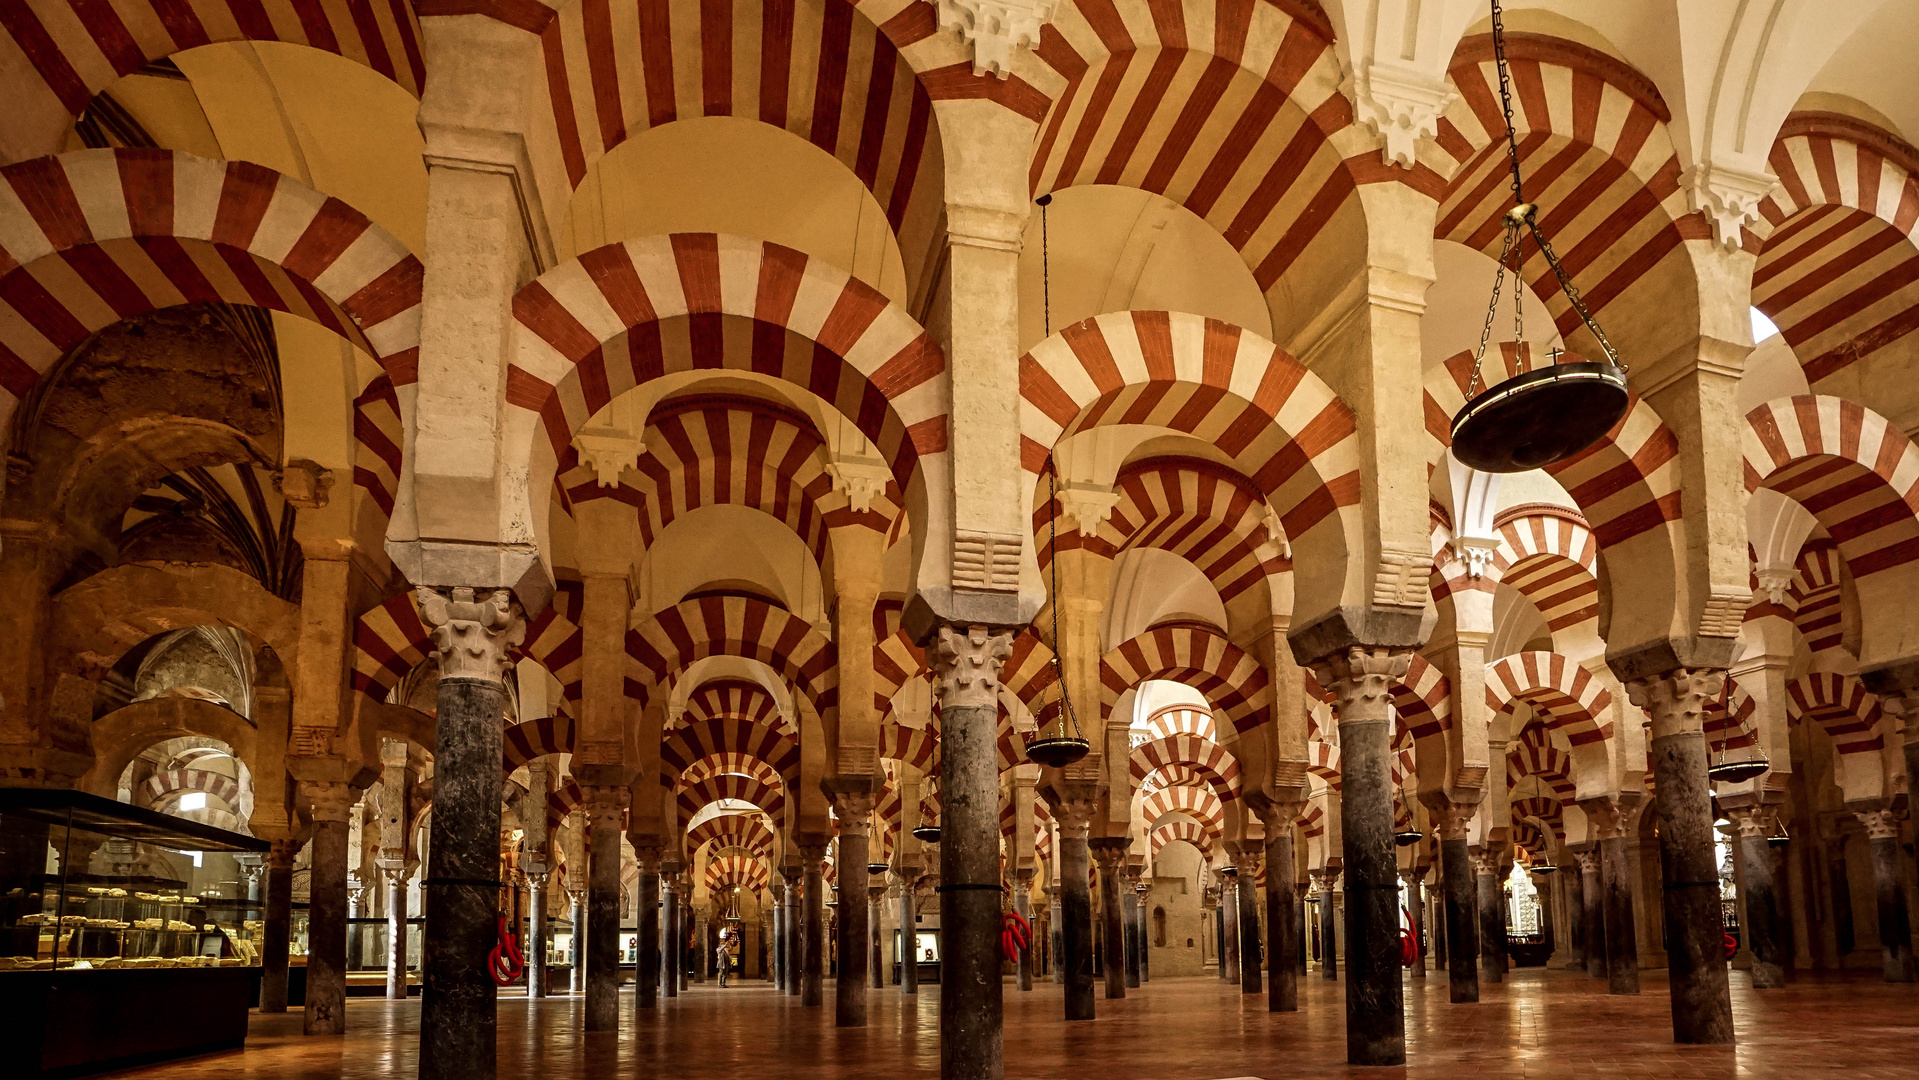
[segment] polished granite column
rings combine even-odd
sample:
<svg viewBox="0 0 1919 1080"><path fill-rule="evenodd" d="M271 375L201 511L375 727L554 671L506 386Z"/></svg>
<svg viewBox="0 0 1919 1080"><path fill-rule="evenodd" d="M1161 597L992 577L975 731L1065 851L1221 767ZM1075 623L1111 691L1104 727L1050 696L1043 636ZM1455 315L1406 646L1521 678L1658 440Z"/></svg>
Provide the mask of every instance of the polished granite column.
<svg viewBox="0 0 1919 1080"><path fill-rule="evenodd" d="M386 995L389 1000L403 1000L408 996L407 967L408 944L407 937L407 917L409 868L403 865L382 865L381 871L387 881L387 895L386 900L388 927L387 973Z"/></svg>
<svg viewBox="0 0 1919 1080"><path fill-rule="evenodd" d="M1294 802L1278 802L1261 808L1266 840L1267 885L1266 889L1268 978L1269 982L1268 1010L1275 1012L1292 1012L1298 1010L1298 922L1300 915L1296 881L1295 824L1301 804Z"/></svg>
<svg viewBox="0 0 1919 1080"><path fill-rule="evenodd" d="M1090 818L1094 805L1090 800L1068 800L1055 807L1055 816L1059 823L1061 881L1059 903L1062 940L1059 965L1064 988L1064 1017L1069 1021L1094 1019L1093 935L1090 886L1091 864L1089 841Z"/></svg>
<svg viewBox="0 0 1919 1080"><path fill-rule="evenodd" d="M1604 892L1601 870L1601 855L1596 846L1588 850L1576 852L1575 857L1579 869L1582 934L1580 945L1587 976L1596 979L1607 977Z"/></svg>
<svg viewBox="0 0 1919 1080"><path fill-rule="evenodd" d="M903 995L918 995L917 932L917 867L903 866L899 870L901 878L900 907L901 935L899 948L901 956L900 986Z"/></svg>
<svg viewBox="0 0 1919 1080"><path fill-rule="evenodd" d="M1016 989L1023 992L1032 991L1036 958L1041 949L1038 927L1034 924L1030 896L1034 871L1029 869L1015 871L1013 887L1013 911L1026 921L1031 931L1027 947L1022 953L1016 965Z"/></svg>
<svg viewBox="0 0 1919 1080"><path fill-rule="evenodd" d="M358 793L343 783L301 781L298 790L311 807L313 831L309 885L308 942L303 1029L306 1035L339 1035L346 1031L345 996L349 907L347 864L349 815Z"/></svg>
<svg viewBox="0 0 1919 1080"><path fill-rule="evenodd" d="M543 870L528 870L525 875L527 880L528 924L524 953L526 965L527 995L530 1000L548 997L547 976L547 885L549 873Z"/></svg>
<svg viewBox="0 0 1919 1080"><path fill-rule="evenodd" d="M635 902L637 917L637 949L634 987L636 1012L657 1009L660 989L661 939L661 852L657 845L635 845L635 853L639 865L638 886Z"/></svg>
<svg viewBox="0 0 1919 1080"><path fill-rule="evenodd" d="M1477 887L1466 831L1477 809L1472 804L1448 802L1434 807L1435 828L1440 838L1442 888L1444 893L1444 932L1449 980L1449 1000L1453 1003L1477 1003L1480 999L1478 968L1479 936L1477 906Z"/></svg>
<svg viewBox="0 0 1919 1080"><path fill-rule="evenodd" d="M629 789L619 787L597 786L583 789L588 813L588 873L586 915L584 1031L619 1031L618 997L619 975L618 894L622 860L621 841Z"/></svg>
<svg viewBox="0 0 1919 1080"><path fill-rule="evenodd" d="M825 960L823 862L825 855L825 844L802 844L803 876L801 944L800 1005L808 1007L821 1006L823 1002L823 984Z"/></svg>
<svg viewBox="0 0 1919 1080"><path fill-rule="evenodd" d="M259 1011L263 1013L285 1013L288 1005L288 976L291 918L292 870L303 842L295 840L272 840L266 859L266 891L263 921L262 965Z"/></svg>
<svg viewBox="0 0 1919 1080"><path fill-rule="evenodd" d="M1098 865L1101 901L1102 952L1105 998L1109 1000L1126 997L1127 981L1123 903L1123 864L1131 844L1130 837L1095 837L1089 841L1092 857Z"/></svg>
<svg viewBox="0 0 1919 1080"><path fill-rule="evenodd" d="M1752 958L1751 977L1754 989L1773 989L1785 986L1784 921L1769 839L1776 823L1776 808L1759 805L1728 808L1724 810L1734 826L1744 870L1740 880L1745 919L1742 927L1744 943Z"/></svg>
<svg viewBox="0 0 1919 1080"><path fill-rule="evenodd" d="M876 776L837 776L821 782L834 804L838 830L836 874L839 903L835 925L838 976L835 982L835 1026L840 1027L864 1027L866 1023L866 973L870 940L869 905L860 902L869 881L868 861L871 819L876 801L875 789L881 780Z"/></svg>
<svg viewBox="0 0 1919 1080"><path fill-rule="evenodd" d="M1255 846L1249 844L1237 854L1238 879L1236 896L1239 931L1240 981L1242 994L1257 995L1262 991L1260 928L1258 918L1258 876L1263 857L1263 845Z"/></svg>
<svg viewBox="0 0 1919 1080"><path fill-rule="evenodd" d="M1914 964L1909 916L1901 865L1897 818L1891 809L1880 808L1856 812L1856 816L1865 828L1869 842L1875 886L1878 931L1882 947L1882 971L1887 983L1910 983L1914 981Z"/></svg>
<svg viewBox="0 0 1919 1080"><path fill-rule="evenodd" d="M1480 942L1480 978L1482 983L1500 984L1504 981L1506 962L1504 913L1505 899L1499 872L1498 854L1479 850L1472 855L1476 881Z"/></svg>

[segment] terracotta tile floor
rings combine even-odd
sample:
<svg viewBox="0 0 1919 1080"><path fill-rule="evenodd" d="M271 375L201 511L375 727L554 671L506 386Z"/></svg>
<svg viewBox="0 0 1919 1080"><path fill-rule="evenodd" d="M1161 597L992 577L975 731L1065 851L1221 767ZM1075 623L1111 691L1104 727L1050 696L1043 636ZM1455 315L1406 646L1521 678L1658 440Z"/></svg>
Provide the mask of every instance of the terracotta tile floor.
<svg viewBox="0 0 1919 1080"><path fill-rule="evenodd" d="M1486 991L1478 1006L1452 1006L1441 978L1407 983L1409 1075L1451 1079L1585 1076L1779 1078L1845 1074L1846 1080L1908 1080L1919 1075L1919 987L1887 985L1867 977L1809 978L1788 988L1755 995L1745 975L1735 972L1733 994L1740 1044L1732 1048L1674 1046L1669 1040L1669 1006L1663 972L1647 972L1638 998L1613 998L1578 973L1525 969ZM806 1009L751 980L732 989L698 986L635 1027L630 995L623 995L623 1030L617 1035L582 1036L579 1000L501 998L500 1078L660 1077L675 1080L937 1077L937 990L929 988L910 1006L894 988L871 992L869 1028L834 1029L829 986L824 1009ZM1060 990L1049 982L1028 993L1006 992L1006 1073L1009 1078L1066 1077L1102 1080L1196 1080L1378 1074L1344 1066L1343 986L1314 976L1302 982L1302 1012L1277 1016L1211 977L1153 981L1120 1002L1100 1001L1097 1021L1068 1025L1060 1019ZM118 1075L201 1080L415 1077L419 1002L352 999L346 1038L303 1038L298 1014L253 1017L248 1049Z"/></svg>

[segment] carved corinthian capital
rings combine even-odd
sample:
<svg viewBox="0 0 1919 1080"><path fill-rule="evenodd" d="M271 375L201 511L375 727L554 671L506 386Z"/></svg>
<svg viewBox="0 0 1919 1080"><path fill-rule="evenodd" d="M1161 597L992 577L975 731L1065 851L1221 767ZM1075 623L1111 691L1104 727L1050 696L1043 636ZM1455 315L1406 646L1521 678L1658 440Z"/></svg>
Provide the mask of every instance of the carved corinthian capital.
<svg viewBox="0 0 1919 1080"><path fill-rule="evenodd" d="M1007 631L995 631L983 626L959 628L944 624L939 629L932 656L937 690L943 709L997 707L1000 667L1011 653L1012 633Z"/></svg>
<svg viewBox="0 0 1919 1080"><path fill-rule="evenodd" d="M1703 731L1702 718L1705 705L1718 696L1724 684L1725 672L1717 669L1678 668L1659 676L1631 681L1626 684L1629 697L1633 704L1645 710L1651 716L1651 737L1656 739L1666 735Z"/></svg>
<svg viewBox="0 0 1919 1080"><path fill-rule="evenodd" d="M1447 802L1431 809L1437 835L1442 841L1465 839L1471 822L1477 811L1477 804Z"/></svg>
<svg viewBox="0 0 1919 1080"><path fill-rule="evenodd" d="M1412 655L1411 649L1353 645L1315 661L1312 667L1321 684L1335 693L1338 718L1342 720L1381 719L1386 716L1392 686L1406 675Z"/></svg>
<svg viewBox="0 0 1919 1080"><path fill-rule="evenodd" d="M505 669L512 663L508 652L522 642L525 630L524 614L508 589L477 590L469 587L435 588L423 587L416 590L417 601L423 619L434 638L442 678L470 678L502 683Z"/></svg>
<svg viewBox="0 0 1919 1080"><path fill-rule="evenodd" d="M1856 811L1855 815L1864 827L1869 840L1898 839L1898 823L1896 815L1891 809L1876 809L1865 811Z"/></svg>
<svg viewBox="0 0 1919 1080"><path fill-rule="evenodd" d="M310 804L314 822L344 822L356 800L352 789L346 783L304 781L299 784L300 796Z"/></svg>

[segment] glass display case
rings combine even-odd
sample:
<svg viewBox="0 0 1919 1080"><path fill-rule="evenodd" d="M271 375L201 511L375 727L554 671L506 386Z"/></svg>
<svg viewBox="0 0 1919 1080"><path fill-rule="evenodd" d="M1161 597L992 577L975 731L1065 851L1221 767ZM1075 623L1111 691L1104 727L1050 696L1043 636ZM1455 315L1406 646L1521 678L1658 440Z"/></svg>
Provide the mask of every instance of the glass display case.
<svg viewBox="0 0 1919 1080"><path fill-rule="evenodd" d="M0 788L0 1039L36 1069L75 1075L125 1063L241 1046L262 952L264 904L249 900L239 858L267 851L266 841L85 793L64 790Z"/></svg>

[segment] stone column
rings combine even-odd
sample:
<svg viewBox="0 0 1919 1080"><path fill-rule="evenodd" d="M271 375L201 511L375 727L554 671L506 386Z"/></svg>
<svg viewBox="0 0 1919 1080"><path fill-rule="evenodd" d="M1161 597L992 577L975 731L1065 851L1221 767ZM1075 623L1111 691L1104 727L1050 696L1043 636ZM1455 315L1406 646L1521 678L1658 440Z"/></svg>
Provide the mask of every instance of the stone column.
<svg viewBox="0 0 1919 1080"><path fill-rule="evenodd" d="M786 927L787 885L783 870L775 869L769 884L770 900L771 968L770 977L778 994L784 995L786 991L787 948Z"/></svg>
<svg viewBox="0 0 1919 1080"><path fill-rule="evenodd" d="M1628 810L1618 796L1581 800L1579 806L1587 814L1590 832L1597 838L1603 915L1604 964L1611 994L1632 995L1639 992L1637 935L1634 908L1634 861L1632 855L1633 838L1625 835L1628 825Z"/></svg>
<svg viewBox="0 0 1919 1080"><path fill-rule="evenodd" d="M882 989L885 985L885 955L881 937L883 922L883 903L886 887L882 885L869 885L868 889L870 901L868 916L870 929L868 939L870 986L874 989Z"/></svg>
<svg viewBox="0 0 1919 1080"><path fill-rule="evenodd" d="M1649 751L1658 793L1659 835L1674 1041L1684 1043L1732 1043L1734 1036L1720 903L1705 742L1701 719L1705 704L1719 696L1725 673L1709 669L1679 668L1655 677L1631 680L1627 686L1632 701L1651 715Z"/></svg>
<svg viewBox="0 0 1919 1080"><path fill-rule="evenodd" d="M585 1031L619 1031L618 1008L619 963L618 956L619 919L618 903L623 815L630 794L627 788L594 787L585 789L588 812L588 869L586 920L589 929L584 950L586 973L585 1004Z"/></svg>
<svg viewBox="0 0 1919 1080"><path fill-rule="evenodd" d="M1239 930L1239 973L1242 993L1256 995L1262 991L1260 947L1260 929L1258 919L1258 876L1263 854L1263 845L1245 844L1237 854L1236 916Z"/></svg>
<svg viewBox="0 0 1919 1080"><path fill-rule="evenodd" d="M391 1000L404 1000L408 995L407 970L407 882L411 871L403 864L395 866L383 862L380 869L387 882L386 906L388 930L386 997Z"/></svg>
<svg viewBox="0 0 1919 1080"><path fill-rule="evenodd" d="M661 901L661 934L659 940L659 957L658 978L665 997L674 998L680 995L683 964L683 909L679 894L680 884L677 872L663 871L660 879Z"/></svg>
<svg viewBox="0 0 1919 1080"><path fill-rule="evenodd" d="M584 949L586 941L585 904L586 889L573 887L575 874L569 870L568 875L569 920L572 924L572 934L570 955L571 967L569 988L572 993L579 994L585 991L585 956Z"/></svg>
<svg viewBox="0 0 1919 1080"><path fill-rule="evenodd" d="M499 832L503 777L500 771L509 651L524 637L524 619L509 590L419 588L416 596L423 620L433 633L440 666L434 758L434 801L423 902L428 932L423 939L420 1075L424 1080L491 1080L496 1071L496 987L487 968L487 956L497 940L497 916L501 903Z"/></svg>
<svg viewBox="0 0 1919 1080"><path fill-rule="evenodd" d="M1479 938L1476 883L1466 833L1477 806L1462 802L1448 802L1434 808L1435 827L1440 839L1442 885L1444 892L1444 932L1449 980L1449 1000L1453 1003L1477 1003L1480 998L1478 971Z"/></svg>
<svg viewBox="0 0 1919 1080"><path fill-rule="evenodd" d="M1016 977L1016 988L1023 992L1031 991L1034 977L1035 958L1040 951L1039 927L1033 921L1030 893L1034 871L1028 869L1016 871L1013 892L1013 905L1015 913L1026 920L1031 931L1027 948L1023 952L1017 964Z"/></svg>
<svg viewBox="0 0 1919 1080"><path fill-rule="evenodd" d="M528 914L528 926L524 950L526 964L527 994L529 1000L547 997L547 939L548 935L546 906L549 871L529 869L526 873Z"/></svg>
<svg viewBox="0 0 1919 1080"><path fill-rule="evenodd" d="M1785 985L1784 917L1769 839L1776 823L1776 809L1762 805L1727 807L1726 812L1736 828L1743 866L1740 884L1745 912L1744 943L1752 958L1751 976L1754 989L1780 988Z"/></svg>
<svg viewBox="0 0 1919 1080"><path fill-rule="evenodd" d="M691 901L693 886L690 874L682 867L676 874L676 894L679 906L676 915L674 949L673 957L678 990L684 992L690 988L691 972L687 959L688 939L688 928L692 921L693 914Z"/></svg>
<svg viewBox="0 0 1919 1080"><path fill-rule="evenodd" d="M259 1011L263 1013L283 1013L287 1010L288 988L288 957L290 941L292 870L302 843L295 840L273 840L266 858L266 894L263 924L262 971Z"/></svg>
<svg viewBox="0 0 1919 1080"><path fill-rule="evenodd" d="M1590 978L1607 978L1603 890L1600 852L1594 848L1574 853L1579 870L1582 932L1580 945L1586 972Z"/></svg>
<svg viewBox="0 0 1919 1080"><path fill-rule="evenodd" d="M1140 975L1142 983L1150 982L1150 961L1152 944L1148 898L1150 889L1146 883L1140 882L1133 887L1137 898L1136 911L1138 923L1137 935L1140 943Z"/></svg>
<svg viewBox="0 0 1919 1080"><path fill-rule="evenodd" d="M657 1009L661 983L661 850L659 846L647 844L634 846L639 869L636 899L637 949L635 979L635 1012Z"/></svg>
<svg viewBox="0 0 1919 1080"><path fill-rule="evenodd" d="M1405 1062L1403 996L1399 959L1399 889L1394 833L1394 790L1390 770L1390 688L1408 669L1412 650L1353 645L1313 662L1320 684L1334 692L1342 759L1341 828L1349 972L1345 1001L1348 1064L1361 1065L1398 1065Z"/></svg>
<svg viewBox="0 0 1919 1080"><path fill-rule="evenodd" d="M1056 884L1047 886L1049 897L1048 922L1050 975L1054 984L1065 985L1065 966L1063 962L1063 917L1061 913L1061 887ZM1064 848L1063 842L1059 842L1056 851L1063 854Z"/></svg>
<svg viewBox="0 0 1919 1080"><path fill-rule="evenodd" d="M917 922L917 869L903 864L899 870L901 880L900 895L900 915L901 931L899 949L901 959L900 986L903 995L916 996L918 987L916 926Z"/></svg>
<svg viewBox="0 0 1919 1080"><path fill-rule="evenodd" d="M1480 977L1482 983L1502 983L1506 967L1504 895L1499 874L1498 853L1480 851L1471 853L1476 882L1480 945Z"/></svg>
<svg viewBox="0 0 1919 1080"><path fill-rule="evenodd" d="M1882 944L1882 962L1885 981L1893 983L1909 983L1914 981L1914 966L1908 908L1900 860L1897 819L1890 808L1855 812L1865 829L1869 840L1876 895L1879 938Z"/></svg>
<svg viewBox="0 0 1919 1080"><path fill-rule="evenodd" d="M941 923L944 946L940 1000L940 1073L943 1080L998 1080L1003 1071L1003 1008L999 942L999 801L997 731L999 670L1011 651L1012 633L976 626L941 625L928 651L942 708L940 888Z"/></svg>
<svg viewBox="0 0 1919 1080"><path fill-rule="evenodd" d="M1124 949L1123 882L1123 864L1131 842L1128 837L1096 837L1088 842L1091 854L1099 869L1101 905L1101 954L1105 999L1125 998L1127 985Z"/></svg>
<svg viewBox="0 0 1919 1080"><path fill-rule="evenodd" d="M1300 916L1295 879L1294 827L1301 803L1271 803L1260 809L1267 842L1265 856L1267 871L1267 946L1270 1012L1297 1012L1298 923Z"/></svg>
<svg viewBox="0 0 1919 1080"><path fill-rule="evenodd" d="M1232 983L1239 982L1239 940L1237 890L1237 869L1229 866L1223 869L1220 877L1218 910L1221 963L1218 974L1222 981Z"/></svg>
<svg viewBox="0 0 1919 1080"><path fill-rule="evenodd" d="M1556 925L1557 907L1553 894L1554 874L1543 874L1529 873L1529 878L1535 889L1540 909L1541 934L1548 953L1546 966L1550 967L1552 960L1558 956L1559 936Z"/></svg>
<svg viewBox="0 0 1919 1080"><path fill-rule="evenodd" d="M1063 801L1054 809L1060 832L1060 892L1056 907L1060 914L1062 938L1059 965L1064 987L1064 1015L1067 1020L1092 1020L1095 1016L1093 985L1093 943L1090 887L1091 865L1089 830L1094 803L1089 799Z"/></svg>
<svg viewBox="0 0 1919 1080"><path fill-rule="evenodd" d="M803 844L801 848L803 857L802 952L800 995L802 1007L822 1006L825 944L824 931L824 897L823 864L825 849L824 844Z"/></svg>
<svg viewBox="0 0 1919 1080"><path fill-rule="evenodd" d="M1320 898L1319 906L1321 970L1323 978L1330 981L1336 980L1338 973L1338 944L1335 885L1340 874L1339 868L1327 868L1314 872Z"/></svg>
<svg viewBox="0 0 1919 1080"><path fill-rule="evenodd" d="M309 943L303 1029L307 1035L335 1035L345 1033L345 973L347 957L348 888L347 883L348 816L357 794L344 783L302 781L300 795L311 804L313 824L309 901ZM497 828L489 833L489 841L497 837Z"/></svg>
<svg viewBox="0 0 1919 1080"><path fill-rule="evenodd" d="M689 978L692 983L704 984L709 976L709 969L712 958L711 951L708 947L709 925L706 912L702 909L694 912L692 918L693 931L692 942L693 966ZM689 910L692 905L689 898Z"/></svg>
<svg viewBox="0 0 1919 1080"><path fill-rule="evenodd" d="M837 1027L862 1027L866 1025L866 984L863 976L867 967L871 930L867 906L858 900L867 891L871 817L875 806L874 776L833 777L821 784L833 801L838 824L837 889L840 899L835 926L838 966L835 1019Z"/></svg>
<svg viewBox="0 0 1919 1080"><path fill-rule="evenodd" d="M783 911L785 922L785 943L786 953L784 994L798 998L801 992L801 971L804 961L803 920L803 869L796 863L786 872L785 896Z"/></svg>
<svg viewBox="0 0 1919 1080"><path fill-rule="evenodd" d="M1427 977L1426 965L1425 906L1422 894L1422 881L1427 868L1416 866L1401 870L1401 877L1410 891L1413 901L1410 905L1411 927L1415 945L1415 961L1411 968L1411 978L1423 980ZM1269 871L1268 880L1270 885L1272 877Z"/></svg>
<svg viewBox="0 0 1919 1080"><path fill-rule="evenodd" d="M1123 923L1122 938L1125 956L1125 980L1127 988L1138 988L1141 984L1141 953L1144 942L1139 930L1140 903L1134 885L1136 880L1127 872L1120 880L1120 906Z"/></svg>

